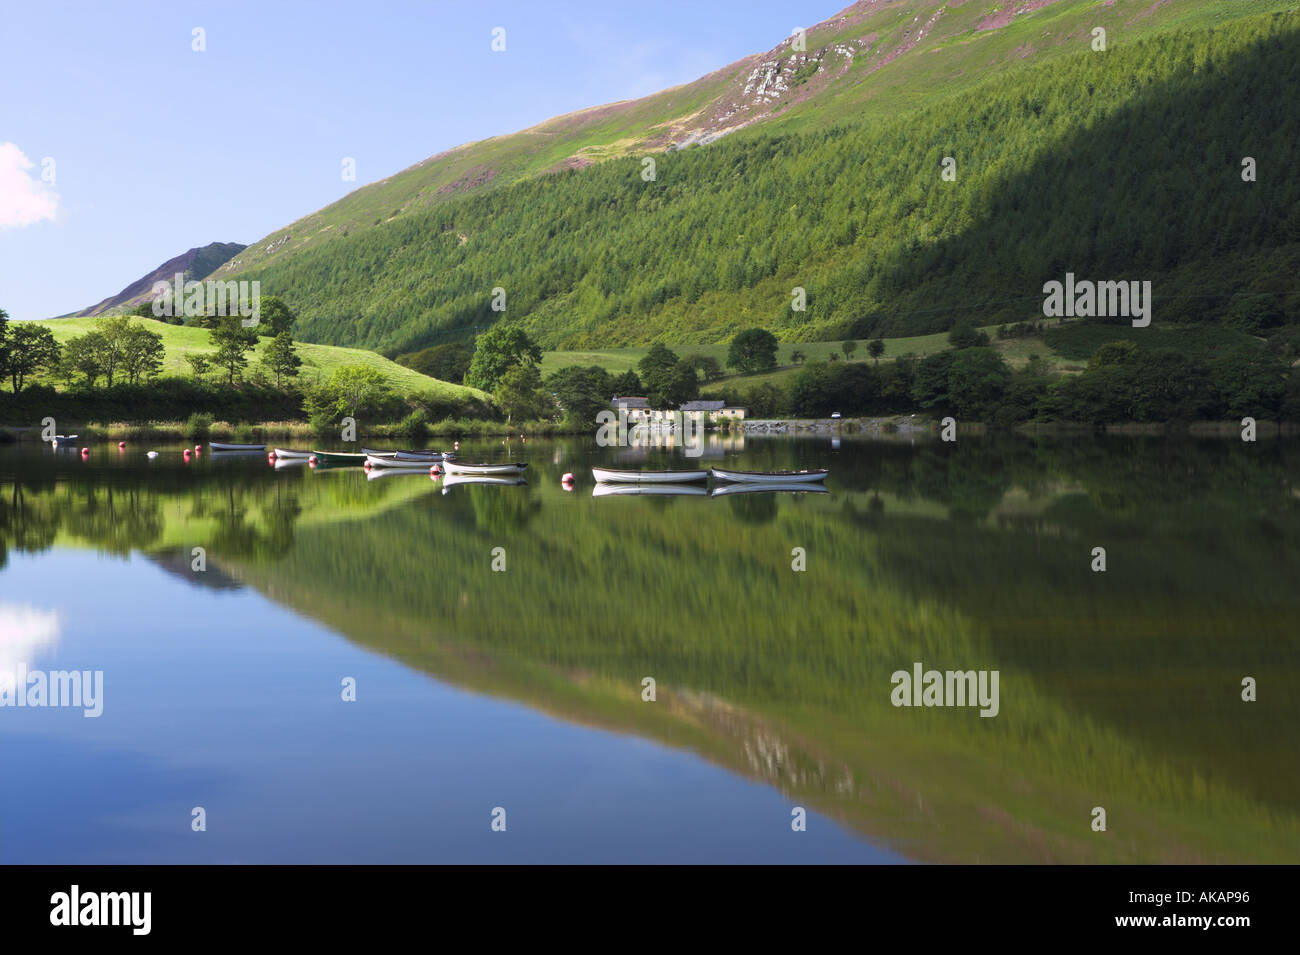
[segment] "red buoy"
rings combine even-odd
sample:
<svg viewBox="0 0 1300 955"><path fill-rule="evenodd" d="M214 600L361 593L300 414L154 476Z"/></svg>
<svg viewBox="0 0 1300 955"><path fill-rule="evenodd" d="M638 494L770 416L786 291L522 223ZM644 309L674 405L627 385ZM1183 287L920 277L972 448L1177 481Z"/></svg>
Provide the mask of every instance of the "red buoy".
<svg viewBox="0 0 1300 955"><path fill-rule="evenodd" d="M571 472L563 475L561 483L564 490L569 491L573 491L575 484L575 477Z"/></svg>
<svg viewBox="0 0 1300 955"><path fill-rule="evenodd" d="M118 446L119 450L125 449L126 445L125 441L119 441Z"/></svg>

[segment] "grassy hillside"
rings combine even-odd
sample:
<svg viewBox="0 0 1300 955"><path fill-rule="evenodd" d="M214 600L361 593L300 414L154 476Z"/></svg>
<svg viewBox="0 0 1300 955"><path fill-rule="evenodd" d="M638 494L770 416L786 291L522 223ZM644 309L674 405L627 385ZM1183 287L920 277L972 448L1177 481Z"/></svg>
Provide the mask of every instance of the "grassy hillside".
<svg viewBox="0 0 1300 955"><path fill-rule="evenodd" d="M658 342L717 344L749 325L767 326L788 342L936 333L963 319L996 324L1040 315L1043 282L1072 271L1082 277L1146 279L1154 283L1157 323L1217 320L1249 332L1298 319L1300 303L1292 278L1300 268L1300 183L1285 173L1300 125L1300 10L1206 26L1203 8L1196 27L1131 43L1122 27L1105 54L1081 42L1047 62L997 74L981 85L891 118L821 130L747 134L659 157L656 181L644 182L638 158L624 158L463 197L251 268L239 266L306 316L300 334L313 340L364 345L393 355L447 340L468 339L505 315L551 348L600 349ZM1259 181L1244 183L1239 174L1243 154L1258 161ZM792 287L807 289L807 310L790 309ZM939 178L945 155L957 159L957 180ZM491 311L492 288L508 293L505 313ZM1274 6L1238 3L1237 13Z"/></svg>
<svg viewBox="0 0 1300 955"><path fill-rule="evenodd" d="M478 390L435 379L395 363L371 351L298 342L298 351L303 363L298 380L303 384L313 384L326 378L336 368L349 365L362 365L375 368L383 374L393 390L401 394L432 393L440 397L484 397ZM205 353L213 351L207 329L173 325L151 319L137 318L141 323L162 336L166 351L162 374L187 375L193 374L184 357L192 353ZM41 321L36 323L49 328L60 343L93 330L98 318L68 318ZM255 362L271 340L264 337L250 357Z"/></svg>
<svg viewBox="0 0 1300 955"><path fill-rule="evenodd" d="M888 3L861 0L807 29L804 51L796 50L784 35L773 35L773 48L727 65L695 81L633 101L611 103L563 115L524 130L458 146L364 187L258 241L217 273L222 277L249 272L358 232L380 228L393 221L465 196L487 192L527 178L616 158L645 155L725 136L825 129L846 122L889 120L900 113L976 87L991 75L1007 75L1029 65L1051 62L1087 46L1094 26L1106 28L1112 46L1127 46L1148 35L1171 28L1213 25L1239 16L1293 7L1287 0L1253 0L1228 4L1211 0L1180 0L1175 4L1144 0L1041 0L1013 3L906 0Z"/></svg>

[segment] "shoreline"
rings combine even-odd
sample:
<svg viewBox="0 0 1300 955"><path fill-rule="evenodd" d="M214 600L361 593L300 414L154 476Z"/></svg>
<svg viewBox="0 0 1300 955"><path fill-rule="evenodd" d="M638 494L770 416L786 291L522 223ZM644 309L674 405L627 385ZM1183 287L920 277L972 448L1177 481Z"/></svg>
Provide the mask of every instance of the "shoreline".
<svg viewBox="0 0 1300 955"><path fill-rule="evenodd" d="M241 444L258 440L307 440L328 436L305 421L268 421L256 423L214 422L198 430L181 420L138 423L117 422L65 425L60 433L74 433L88 442L133 439L176 440L230 440ZM728 428L712 427L707 432L721 436L869 438L893 440L938 439L940 419L910 415L829 419L781 418L728 422ZM1132 422L1100 425L1072 422L1024 423L1008 429L994 429L985 423L957 421L958 436L980 437L1001 431L1031 437L1107 435L1124 436L1241 438L1243 427L1240 421ZM412 428L399 422L357 428L357 438L418 441L430 437L547 437L594 435L596 427L577 429L553 422L523 422L514 424L473 419L447 420ZM1255 431L1258 439L1300 437L1300 423L1258 420ZM41 426L0 425L0 444L40 441Z"/></svg>
<svg viewBox="0 0 1300 955"><path fill-rule="evenodd" d="M739 431L745 437L783 436L794 437L827 436L834 437L937 438L941 420L929 416L895 415L893 416L832 419L750 419L741 423ZM1019 434L1030 437L1068 435L1109 435L1128 436L1241 438L1243 427L1241 421L1149 422L1127 422L1096 425L1076 422L1030 422L999 430L983 422L957 420L958 436L981 436L998 432ZM1300 422L1257 420L1256 438L1300 437Z"/></svg>

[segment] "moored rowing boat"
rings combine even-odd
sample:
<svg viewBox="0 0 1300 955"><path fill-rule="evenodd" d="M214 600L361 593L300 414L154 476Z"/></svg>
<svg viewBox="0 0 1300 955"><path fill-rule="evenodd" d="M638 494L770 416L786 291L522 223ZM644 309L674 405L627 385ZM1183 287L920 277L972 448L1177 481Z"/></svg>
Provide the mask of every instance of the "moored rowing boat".
<svg viewBox="0 0 1300 955"><path fill-rule="evenodd" d="M387 467L371 467L366 470L366 477L368 481L384 478L399 476L419 476L425 474L425 469L421 468Z"/></svg>
<svg viewBox="0 0 1300 955"><path fill-rule="evenodd" d="M400 459L394 456L380 456L368 453L364 462L373 468L421 470L428 470L432 464L437 462L429 459L407 460Z"/></svg>
<svg viewBox="0 0 1300 955"><path fill-rule="evenodd" d="M745 483L784 484L818 482L824 480L828 473L828 469L814 469L791 471L745 471L719 468L715 467L711 470L715 480Z"/></svg>
<svg viewBox="0 0 1300 955"><path fill-rule="evenodd" d="M709 474L707 470L657 471L638 471L592 467L593 476L598 483L678 484L706 480Z"/></svg>
<svg viewBox="0 0 1300 955"><path fill-rule="evenodd" d="M353 466L359 466L365 463L367 455L363 453L315 451L311 453L317 460L318 464Z"/></svg>
<svg viewBox="0 0 1300 955"><path fill-rule="evenodd" d="M265 444L236 444L213 442L209 441L209 448L215 451L261 451L265 450Z"/></svg>
<svg viewBox="0 0 1300 955"><path fill-rule="evenodd" d="M393 450L381 450L362 447L363 454L376 457L393 458L408 460L425 460L431 463L455 456L453 452L441 452L429 450L409 450L405 449Z"/></svg>
<svg viewBox="0 0 1300 955"><path fill-rule="evenodd" d="M276 447L272 450L277 459L307 459L311 457L314 452L307 450L295 450Z"/></svg>
<svg viewBox="0 0 1300 955"><path fill-rule="evenodd" d="M448 456L441 452L423 451L417 451L397 450L394 455L397 460L421 461L428 463L436 463L441 461Z"/></svg>

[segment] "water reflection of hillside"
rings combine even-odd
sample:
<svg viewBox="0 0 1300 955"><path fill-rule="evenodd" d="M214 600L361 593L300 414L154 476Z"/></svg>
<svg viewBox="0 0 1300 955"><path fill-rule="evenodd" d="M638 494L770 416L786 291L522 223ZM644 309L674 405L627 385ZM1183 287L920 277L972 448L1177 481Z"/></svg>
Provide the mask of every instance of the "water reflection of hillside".
<svg viewBox="0 0 1300 955"><path fill-rule="evenodd" d="M1300 720L1295 587L1300 509L1295 493L1296 448L1163 441L969 442L954 447L811 443L783 439L746 445L744 466L764 469L825 464L833 470L826 496L603 500L563 492L557 479L610 453L580 442L530 442L528 486L462 487L443 497L427 479L367 483L345 473L248 475L248 482L165 490L144 478L134 500L156 519L155 548L210 540L209 557L244 581L358 641L449 680L527 702L541 710L682 745L783 791L917 858L974 861L1273 861L1300 832L1300 770L1290 758ZM1003 711L997 720L964 719L947 711L898 711L887 703L888 674L915 659L940 667L997 667L1003 673ZM0 516L30 535L48 517L64 535L59 508L88 489L56 481ZM1127 823L1121 839L1092 839L1075 810L1102 800ZM1243 706L1234 687L1246 671L1270 687L1268 706ZM660 704L641 705L635 689L646 673L660 681ZM1102 542L1110 553L1107 575L1088 571L1090 549ZM498 545L509 551L509 572L491 573L487 556ZM790 571L793 546L808 550L809 572ZM650 467L683 460L661 449ZM116 547L113 529L86 524Z"/></svg>

